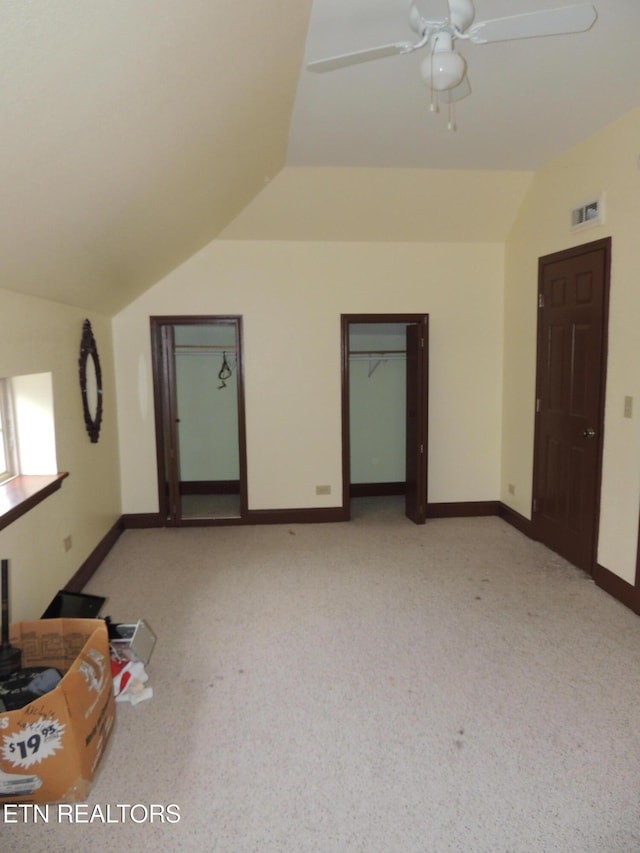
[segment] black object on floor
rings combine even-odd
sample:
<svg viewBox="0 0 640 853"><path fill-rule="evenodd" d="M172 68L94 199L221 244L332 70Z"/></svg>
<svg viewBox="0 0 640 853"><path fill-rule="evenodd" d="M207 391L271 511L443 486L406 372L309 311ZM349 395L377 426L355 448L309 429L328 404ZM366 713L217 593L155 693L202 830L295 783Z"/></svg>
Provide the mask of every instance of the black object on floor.
<svg viewBox="0 0 640 853"><path fill-rule="evenodd" d="M0 709L8 711L18 710L56 687L62 676L58 670L48 667L27 667L15 672L5 679L0 680Z"/></svg>
<svg viewBox="0 0 640 853"><path fill-rule="evenodd" d="M41 619L56 618L96 618L106 599L100 596L60 590L52 600L42 615Z"/></svg>
<svg viewBox="0 0 640 853"><path fill-rule="evenodd" d="M0 651L0 679L4 679L21 669L22 653L20 649L11 645L9 641L8 568L8 559L1 559L1 594L2 616Z"/></svg>

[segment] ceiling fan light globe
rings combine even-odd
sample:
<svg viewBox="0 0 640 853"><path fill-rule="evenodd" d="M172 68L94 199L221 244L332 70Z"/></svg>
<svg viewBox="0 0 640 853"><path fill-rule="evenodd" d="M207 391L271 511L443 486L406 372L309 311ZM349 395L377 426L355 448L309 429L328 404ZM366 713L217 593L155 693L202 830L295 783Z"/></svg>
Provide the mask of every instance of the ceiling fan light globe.
<svg viewBox="0 0 640 853"><path fill-rule="evenodd" d="M455 87L463 80L466 70L466 63L463 57L455 51L447 52L436 51L425 58L420 67L422 77L426 85L437 91L445 91Z"/></svg>

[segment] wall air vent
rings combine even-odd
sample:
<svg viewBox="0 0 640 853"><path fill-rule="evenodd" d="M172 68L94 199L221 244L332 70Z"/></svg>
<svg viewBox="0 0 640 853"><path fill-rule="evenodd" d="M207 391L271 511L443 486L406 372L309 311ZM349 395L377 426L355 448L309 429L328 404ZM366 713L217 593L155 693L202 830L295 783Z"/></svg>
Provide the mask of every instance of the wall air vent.
<svg viewBox="0 0 640 853"><path fill-rule="evenodd" d="M603 193L599 196L574 208L571 213L571 226L572 230L577 230L596 225L602 224L604 220L604 216Z"/></svg>

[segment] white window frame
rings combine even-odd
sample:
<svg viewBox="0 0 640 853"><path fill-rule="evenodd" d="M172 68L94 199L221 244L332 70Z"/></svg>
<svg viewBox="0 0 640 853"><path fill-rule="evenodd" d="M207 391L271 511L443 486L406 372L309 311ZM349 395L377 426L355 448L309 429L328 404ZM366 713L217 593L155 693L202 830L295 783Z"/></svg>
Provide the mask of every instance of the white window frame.
<svg viewBox="0 0 640 853"><path fill-rule="evenodd" d="M0 472L0 531L18 519L60 488L68 473L57 471L52 373L40 373L0 378L0 413L2 428L0 434L5 462L2 467L7 470Z"/></svg>
<svg viewBox="0 0 640 853"><path fill-rule="evenodd" d="M17 458L15 443L15 428L10 384L8 380L0 377L0 438L4 459L4 464L0 470L0 483L4 483L18 475Z"/></svg>

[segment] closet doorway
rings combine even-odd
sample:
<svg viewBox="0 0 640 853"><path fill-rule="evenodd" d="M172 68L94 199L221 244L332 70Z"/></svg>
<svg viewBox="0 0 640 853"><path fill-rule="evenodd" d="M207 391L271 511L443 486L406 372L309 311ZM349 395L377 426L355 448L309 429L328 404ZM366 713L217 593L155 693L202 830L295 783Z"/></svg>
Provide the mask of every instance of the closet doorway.
<svg viewBox="0 0 640 853"><path fill-rule="evenodd" d="M351 497L398 494L405 495L405 515L416 524L424 524L427 512L428 359L428 314L348 314L341 317L342 372L343 506L344 518L350 518Z"/></svg>
<svg viewBox="0 0 640 853"><path fill-rule="evenodd" d="M243 370L242 365L242 318L238 316L173 316L151 318L151 329L160 517L165 525L238 524L245 519L247 506Z"/></svg>

